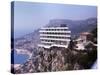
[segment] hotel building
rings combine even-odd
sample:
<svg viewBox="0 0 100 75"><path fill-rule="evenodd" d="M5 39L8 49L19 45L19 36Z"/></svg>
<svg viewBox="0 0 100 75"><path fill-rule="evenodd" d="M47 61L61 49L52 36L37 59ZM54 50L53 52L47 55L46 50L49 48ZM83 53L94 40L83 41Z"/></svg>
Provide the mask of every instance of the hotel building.
<svg viewBox="0 0 100 75"><path fill-rule="evenodd" d="M71 36L71 32L67 26L66 24L60 24L62 25L58 26L52 27L54 26L49 27L45 27L41 28L39 32L40 32L40 38L41 44L37 45L40 47L49 48L54 46L58 47L62 47L67 48L69 44Z"/></svg>

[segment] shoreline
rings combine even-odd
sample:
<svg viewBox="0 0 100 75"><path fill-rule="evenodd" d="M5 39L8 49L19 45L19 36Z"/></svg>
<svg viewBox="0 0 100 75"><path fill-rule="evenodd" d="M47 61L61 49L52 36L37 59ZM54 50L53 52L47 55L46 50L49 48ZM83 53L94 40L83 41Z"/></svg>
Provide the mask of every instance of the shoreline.
<svg viewBox="0 0 100 75"><path fill-rule="evenodd" d="M24 56L24 54L29 56L29 59L32 55L32 53L27 50L23 49L16 49L14 50L18 53L16 54L23 54Z"/></svg>

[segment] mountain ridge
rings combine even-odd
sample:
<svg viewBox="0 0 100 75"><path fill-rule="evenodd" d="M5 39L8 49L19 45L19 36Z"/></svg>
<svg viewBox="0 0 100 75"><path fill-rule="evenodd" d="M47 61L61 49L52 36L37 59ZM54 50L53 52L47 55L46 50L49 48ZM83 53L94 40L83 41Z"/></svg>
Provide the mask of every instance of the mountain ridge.
<svg viewBox="0 0 100 75"><path fill-rule="evenodd" d="M79 35L79 33L88 31L89 32L95 28L97 27L97 18L89 18L85 20L77 20L77 21L62 19L63 20L59 19L55 19L51 20L50 21L47 25L44 26L47 27L56 26L60 26L60 24L67 24L69 28L71 31L72 38L74 35ZM33 32L28 34L25 34L27 35L20 37L22 38L18 38L14 40L15 42L15 47L19 47L16 45L19 45L20 42L21 46L25 45L23 44L33 44L35 48L36 46L37 48L37 44L41 42L40 41L39 37L40 39L39 32L40 29L38 29Z"/></svg>

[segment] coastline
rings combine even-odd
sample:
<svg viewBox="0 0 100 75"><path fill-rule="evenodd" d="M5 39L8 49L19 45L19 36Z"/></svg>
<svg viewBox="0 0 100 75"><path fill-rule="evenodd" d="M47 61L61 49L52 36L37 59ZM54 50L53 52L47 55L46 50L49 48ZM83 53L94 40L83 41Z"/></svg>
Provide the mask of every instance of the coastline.
<svg viewBox="0 0 100 75"><path fill-rule="evenodd" d="M18 55L19 54L24 54L29 56L29 59L32 55L32 53L27 50L23 49L15 49Z"/></svg>

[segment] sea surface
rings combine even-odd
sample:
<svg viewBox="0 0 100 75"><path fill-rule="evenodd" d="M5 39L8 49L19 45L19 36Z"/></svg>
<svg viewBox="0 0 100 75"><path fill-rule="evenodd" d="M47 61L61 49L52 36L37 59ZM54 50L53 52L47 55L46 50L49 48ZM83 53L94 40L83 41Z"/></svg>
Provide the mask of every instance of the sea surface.
<svg viewBox="0 0 100 75"><path fill-rule="evenodd" d="M26 63L26 60L30 57L28 55L24 54L17 54L17 53L14 49L14 64L23 64L25 61Z"/></svg>

